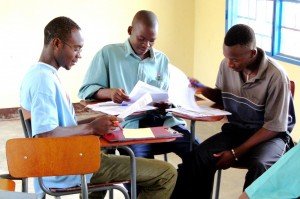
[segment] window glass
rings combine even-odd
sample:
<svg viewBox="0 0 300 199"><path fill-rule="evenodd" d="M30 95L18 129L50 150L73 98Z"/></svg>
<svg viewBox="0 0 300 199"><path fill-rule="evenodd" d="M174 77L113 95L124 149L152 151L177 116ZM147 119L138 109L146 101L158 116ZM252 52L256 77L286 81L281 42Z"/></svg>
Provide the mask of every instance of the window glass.
<svg viewBox="0 0 300 199"><path fill-rule="evenodd" d="M246 24L253 28L255 32L257 41L257 46L261 47L266 51L271 52L272 44L271 37L272 39L273 6L274 2L269 0L236 0L231 3L237 4L233 6L236 10L233 13L233 19L231 19L231 23L229 28L234 25L239 23Z"/></svg>
<svg viewBox="0 0 300 199"><path fill-rule="evenodd" d="M262 48L272 56L285 61L300 65L300 0L227 0L227 26L228 30L232 26L239 23L246 24L253 28L256 35L257 42L257 46Z"/></svg>
<svg viewBox="0 0 300 199"><path fill-rule="evenodd" d="M300 2L298 1L283 1L282 6L282 11L281 32L281 38L280 53L294 57L300 58Z"/></svg>

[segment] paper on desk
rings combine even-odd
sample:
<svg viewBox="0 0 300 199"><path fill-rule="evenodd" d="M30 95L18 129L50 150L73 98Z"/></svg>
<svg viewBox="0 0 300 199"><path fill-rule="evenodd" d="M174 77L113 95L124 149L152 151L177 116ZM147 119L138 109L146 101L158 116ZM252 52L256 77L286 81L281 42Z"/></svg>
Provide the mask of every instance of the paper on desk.
<svg viewBox="0 0 300 199"><path fill-rule="evenodd" d="M184 89L185 94L186 94L184 103L182 103L176 108L167 109L166 111L176 112L177 113L187 115L193 117L197 117L216 116L227 115L231 115L231 113L223 110L212 108L208 106L201 105L199 106L195 100L195 91L193 88L189 87L187 87L185 91Z"/></svg>
<svg viewBox="0 0 300 199"><path fill-rule="evenodd" d="M169 90L168 88L169 101L177 107L183 107L192 108L196 107L197 103L195 101L195 91L194 89L190 87L190 82L188 78L183 71L171 64L169 64L170 77Z"/></svg>
<svg viewBox="0 0 300 199"><path fill-rule="evenodd" d="M125 111L128 106L120 106L122 105L114 106L115 105L109 106L97 106L97 104L93 104L92 106L88 106L88 108L92 109L92 110L104 113L111 115L118 115L124 111ZM151 110L153 110L157 108L149 105L146 106L141 108L136 112L141 112Z"/></svg>
<svg viewBox="0 0 300 199"><path fill-rule="evenodd" d="M153 133L150 128L146 128L132 129L125 129L127 128L123 129L123 132L124 138L153 138L155 137Z"/></svg>
<svg viewBox="0 0 300 199"><path fill-rule="evenodd" d="M180 114L185 115L192 117L201 117L218 116L231 115L231 113L223 110L213 108L206 106L199 106L197 110L192 110L186 109L182 107L178 107L165 110L168 111Z"/></svg>
<svg viewBox="0 0 300 199"><path fill-rule="evenodd" d="M194 99L193 97L191 98L188 90L189 86L190 83L188 78L180 69L175 66L171 64L168 65L170 73L169 88L168 90L169 100L171 102L176 106L184 106L190 104L190 100Z"/></svg>
<svg viewBox="0 0 300 199"><path fill-rule="evenodd" d="M105 102L100 102L96 104L87 105L88 108L92 107L96 107L111 106L119 106L121 105L112 101L107 101Z"/></svg>
<svg viewBox="0 0 300 199"><path fill-rule="evenodd" d="M124 119L128 116L135 112L139 111L147 105L153 101L151 95L148 93L146 93L135 102L132 104L128 106L124 106L127 108L120 113L117 117L123 119Z"/></svg>
<svg viewBox="0 0 300 199"><path fill-rule="evenodd" d="M165 91L141 81L138 81L137 83L129 95L130 101L131 102L121 102L127 104L133 103L143 96L144 94L148 93L151 95L153 102L158 102L167 101L168 99L168 93Z"/></svg>

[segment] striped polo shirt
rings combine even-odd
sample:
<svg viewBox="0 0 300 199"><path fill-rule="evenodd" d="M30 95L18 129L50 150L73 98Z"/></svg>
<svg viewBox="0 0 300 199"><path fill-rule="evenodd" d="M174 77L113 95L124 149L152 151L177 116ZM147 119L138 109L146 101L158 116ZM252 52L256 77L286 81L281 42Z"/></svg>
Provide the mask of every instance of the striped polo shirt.
<svg viewBox="0 0 300 199"><path fill-rule="evenodd" d="M263 127L271 131L280 132L291 132L295 122L295 115L293 102L291 93L289 89L289 80L285 71L278 63L268 57L262 49L258 48L258 53L262 53L262 59L260 63L257 75L245 82L240 72L237 72L228 67L226 59L221 62L216 83L216 87L222 91L222 97L225 110L230 112L233 114L228 117L228 121L243 128L257 129Z"/></svg>

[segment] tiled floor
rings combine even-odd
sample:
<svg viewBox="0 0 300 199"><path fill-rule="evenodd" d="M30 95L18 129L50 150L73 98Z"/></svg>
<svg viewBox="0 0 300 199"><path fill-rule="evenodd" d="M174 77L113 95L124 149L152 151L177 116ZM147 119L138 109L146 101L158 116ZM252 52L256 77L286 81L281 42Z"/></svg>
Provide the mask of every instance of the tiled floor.
<svg viewBox="0 0 300 199"><path fill-rule="evenodd" d="M222 172L222 181L221 186L220 199L229 199L238 198L238 197L242 190L243 181L244 181L245 170L233 169L229 169ZM5 153L5 146L6 140L11 139L9 138L23 137L22 127L19 120L2 120L0 123L0 138L1 136L0 143L0 173L7 173L7 169ZM196 133L198 137L202 140L206 139L208 137L214 133L218 132L222 124L221 122L196 122ZM168 157L170 162L175 166L181 161L175 154L169 154ZM71 196L61 197L67 199L79 198L76 194ZM123 198L121 194L115 191L115 198L119 199ZM91 113L87 114L83 114L79 116L79 119L89 117ZM29 191L33 193L32 181L30 178L30 184ZM19 191L21 190L19 181L17 182L17 186L16 190ZM156 159L162 159L162 156L157 156ZM49 196L46 198L54 198ZM198 197L201 198L201 196Z"/></svg>

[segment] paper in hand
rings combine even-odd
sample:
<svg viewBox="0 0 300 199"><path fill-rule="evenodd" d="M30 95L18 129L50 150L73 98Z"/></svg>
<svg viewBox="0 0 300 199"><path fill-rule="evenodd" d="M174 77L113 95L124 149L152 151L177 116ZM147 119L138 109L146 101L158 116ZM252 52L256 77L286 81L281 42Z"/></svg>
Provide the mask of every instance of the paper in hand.
<svg viewBox="0 0 300 199"><path fill-rule="evenodd" d="M140 110L147 105L153 101L151 95L148 93L145 94L135 102L132 104L128 106L127 107L122 113L117 116L119 118L124 119L128 116L135 112L139 111Z"/></svg>

